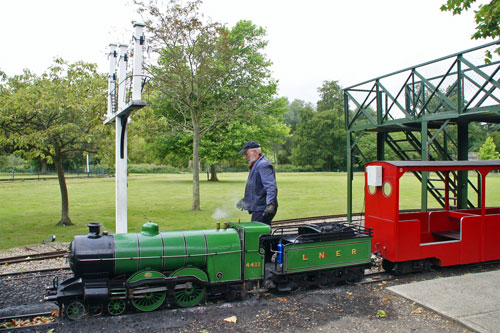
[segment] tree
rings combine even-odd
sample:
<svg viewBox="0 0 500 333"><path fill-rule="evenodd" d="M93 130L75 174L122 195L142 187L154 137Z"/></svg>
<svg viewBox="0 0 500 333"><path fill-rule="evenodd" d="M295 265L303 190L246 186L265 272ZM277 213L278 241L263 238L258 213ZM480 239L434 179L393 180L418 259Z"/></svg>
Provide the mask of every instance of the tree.
<svg viewBox="0 0 500 333"><path fill-rule="evenodd" d="M343 109L344 102L343 95L343 91L342 87L338 83L338 81L324 81L322 86L317 89L320 95L320 99L317 103L317 111L321 111L335 109Z"/></svg>
<svg viewBox="0 0 500 333"><path fill-rule="evenodd" d="M279 143L274 145L275 155L275 163L287 164L291 163L290 158L292 154L293 140L293 135L298 125L301 121L301 113L305 108L311 111L315 110L312 104L298 99L295 99L292 103L288 103L288 111L284 115L284 120L285 124L289 127L289 135L283 138L284 143Z"/></svg>
<svg viewBox="0 0 500 333"><path fill-rule="evenodd" d="M277 89L276 82L270 78L270 63L262 52L267 43L264 39L265 30L254 25L248 21L240 21L230 30L217 23L203 21L203 17L199 11L200 0L189 1L183 6L180 0L171 0L165 9L161 9L153 0L148 3L137 2L152 40L153 50L158 56L157 64L149 67L153 92L151 104L157 116L162 117L170 130L192 135L193 195L192 210L200 210L199 175L200 142L202 138L217 127L229 124L233 121L246 119L253 113L265 112L267 105L272 102Z"/></svg>
<svg viewBox="0 0 500 333"><path fill-rule="evenodd" d="M317 103L317 111L310 109L303 109L300 115L301 121L294 134L293 141L292 155L291 159L293 163L302 166L309 165L317 169L328 170L341 169L345 169L346 135L344 121L344 93L337 81L324 81L322 86L317 90L320 94L320 99Z"/></svg>
<svg viewBox="0 0 500 333"><path fill-rule="evenodd" d="M479 159L482 160L497 160L500 158L500 154L496 151L496 147L493 141L493 137L488 136L485 141L485 142L481 147L479 151Z"/></svg>
<svg viewBox="0 0 500 333"><path fill-rule="evenodd" d="M203 165L210 169L210 181L218 181L216 169L218 165L224 162L231 163L237 163L242 162L242 157L238 153L244 143L250 139L256 140L261 143L263 147L267 148L278 142L288 135L289 128L283 122L283 114L286 109L285 100L281 98L269 104L267 112L250 114L250 119L243 121L234 121L228 124L217 126L211 131L204 135L200 142L200 159ZM145 131L149 142L156 155L163 157L171 164L184 165L189 161L192 155L192 135L181 132L176 132L166 129L166 126L156 122L156 126L151 126L152 122L148 119L137 121L142 123L141 131Z"/></svg>
<svg viewBox="0 0 500 333"><path fill-rule="evenodd" d="M310 111L305 111L301 113L302 122L298 126L294 134L293 146L291 159L294 164L301 166L311 166L316 169L326 170L345 169L345 155L346 148L345 131L343 119L339 115L338 110L325 110L320 112Z"/></svg>
<svg viewBox="0 0 500 333"><path fill-rule="evenodd" d="M243 144L251 139L259 142L264 149L271 149L282 142L288 136L289 128L283 123L283 116L286 110L286 106L285 99L281 98L275 100L267 105L265 112L260 112L251 114L249 119L241 121L234 121L227 125L219 126L213 131L207 134L202 142L200 154L210 169L210 181L218 181L216 170L217 163L225 162L242 162L242 156L238 154Z"/></svg>
<svg viewBox="0 0 500 333"><path fill-rule="evenodd" d="M69 64L61 59L56 59L51 67L39 77L26 70L23 74L8 79L6 84L8 92L2 95L0 114L0 123L4 138L17 152L29 158L42 157L51 159L54 163L57 171L62 201L61 218L57 225L70 225L68 192L63 167L63 162L66 157L77 152L95 152L97 142L103 130L102 120L106 107L106 80L104 76L98 73L96 65L80 62Z"/></svg>
<svg viewBox="0 0 500 333"><path fill-rule="evenodd" d="M500 37L500 0L492 0L486 4L479 4L478 9L474 11L475 13L476 31L472 36L473 39L486 39L490 37L493 39ZM451 11L455 15L460 15L464 10L467 11L476 0L447 0L446 4L441 6L441 11ZM487 50L485 62L490 62L492 58L491 52ZM500 46L494 51L500 55Z"/></svg>
<svg viewBox="0 0 500 333"><path fill-rule="evenodd" d="M337 81L324 81L322 86L317 90L320 94L320 99L317 103L317 111L310 109L303 109L300 115L301 121L294 134L292 153L291 160L296 164L302 166L309 165L324 170L345 169L346 136L343 113L343 91Z"/></svg>

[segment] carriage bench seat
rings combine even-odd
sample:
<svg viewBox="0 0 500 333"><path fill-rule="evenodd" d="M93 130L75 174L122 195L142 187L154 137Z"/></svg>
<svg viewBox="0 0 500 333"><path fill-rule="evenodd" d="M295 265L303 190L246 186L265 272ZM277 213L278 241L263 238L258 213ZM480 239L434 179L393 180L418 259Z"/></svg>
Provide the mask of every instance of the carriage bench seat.
<svg viewBox="0 0 500 333"><path fill-rule="evenodd" d="M444 230L446 231L432 232L433 236L438 237L436 238L441 238L445 240L460 240L460 230Z"/></svg>

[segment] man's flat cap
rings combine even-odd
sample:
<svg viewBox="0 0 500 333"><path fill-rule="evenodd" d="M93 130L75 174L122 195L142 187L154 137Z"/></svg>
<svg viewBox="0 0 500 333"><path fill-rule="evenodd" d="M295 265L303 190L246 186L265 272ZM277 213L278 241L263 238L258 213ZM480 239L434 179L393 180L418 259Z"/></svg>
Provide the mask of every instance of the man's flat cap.
<svg viewBox="0 0 500 333"><path fill-rule="evenodd" d="M245 154L248 149L259 148L260 146L257 142L253 141L248 141L243 147L239 154Z"/></svg>

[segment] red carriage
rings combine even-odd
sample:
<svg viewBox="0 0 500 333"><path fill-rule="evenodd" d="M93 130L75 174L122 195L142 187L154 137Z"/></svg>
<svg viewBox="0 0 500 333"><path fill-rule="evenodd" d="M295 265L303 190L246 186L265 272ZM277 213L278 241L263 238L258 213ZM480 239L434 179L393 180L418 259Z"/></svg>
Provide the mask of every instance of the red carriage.
<svg viewBox="0 0 500 333"><path fill-rule="evenodd" d="M500 169L500 161L392 161L368 163L365 170L365 226L374 229L372 251L383 257L383 267L387 270L395 269L399 274L428 269L431 265L448 266L500 260L500 207L486 207L486 177L491 171ZM403 190L401 182L402 176L411 171L424 180L424 184L431 184L427 177L429 173L441 175L442 187L438 188L434 185L430 185L436 194L440 192L444 208L418 211L400 211L400 194ZM476 171L478 175L477 190L477 203L473 208L457 209L449 202L456 199L449 194L457 189L453 182L458 172Z"/></svg>

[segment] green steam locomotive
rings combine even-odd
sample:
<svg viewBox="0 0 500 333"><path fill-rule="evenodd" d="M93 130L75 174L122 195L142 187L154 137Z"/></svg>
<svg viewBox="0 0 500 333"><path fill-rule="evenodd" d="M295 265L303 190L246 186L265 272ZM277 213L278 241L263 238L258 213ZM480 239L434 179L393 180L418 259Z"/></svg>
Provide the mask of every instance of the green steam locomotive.
<svg viewBox="0 0 500 333"><path fill-rule="evenodd" d="M149 222L143 225L141 232L111 235L100 230L101 225L97 223L89 224L89 234L75 236L69 247L69 263L74 276L60 283L56 276L44 300L56 302L67 318L75 320L83 316L91 309L105 310L112 315L121 315L129 305L140 311L154 311L165 303L184 307L194 306L201 303L210 295L218 295L233 299L249 293L266 292L272 290L287 291L301 286L334 284L342 281L353 282L363 279L365 269L371 267L371 229L354 224L328 222L276 228L272 233L269 226L260 222L226 223L221 227L205 230L160 232L157 223Z"/></svg>

